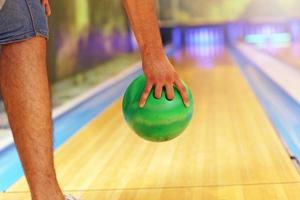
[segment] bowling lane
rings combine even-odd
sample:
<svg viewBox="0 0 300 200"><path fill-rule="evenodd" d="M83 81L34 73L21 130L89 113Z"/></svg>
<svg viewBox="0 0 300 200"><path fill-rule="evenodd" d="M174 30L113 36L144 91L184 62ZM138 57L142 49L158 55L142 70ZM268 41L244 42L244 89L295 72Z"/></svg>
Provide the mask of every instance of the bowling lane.
<svg viewBox="0 0 300 200"><path fill-rule="evenodd" d="M282 61L300 70L300 42L295 42L293 43L292 43L281 46L268 45L262 46L259 48L261 49L277 58Z"/></svg>
<svg viewBox="0 0 300 200"><path fill-rule="evenodd" d="M123 119L121 111L121 100L117 101L101 115L93 120L60 148L55 153L58 178L65 192L77 194L87 200L110 199L139 199L144 200L162 199L196 199L226 199L230 200L237 199L276 199L280 200L291 199L297 199L300 195L300 177L266 115L254 95L226 48L222 46L218 46L211 48L182 50L174 56L173 61L182 77L190 87L194 95L195 111L191 124L182 135L171 141L163 143L153 143L145 141L139 138L128 128ZM24 177L6 192L0 195L0 199L29 199L28 190Z"/></svg>

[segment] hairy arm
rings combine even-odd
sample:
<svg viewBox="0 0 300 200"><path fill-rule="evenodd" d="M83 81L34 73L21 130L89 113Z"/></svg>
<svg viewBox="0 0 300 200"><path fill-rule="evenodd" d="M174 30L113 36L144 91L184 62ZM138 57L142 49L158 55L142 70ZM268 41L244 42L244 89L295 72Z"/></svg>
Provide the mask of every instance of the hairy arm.
<svg viewBox="0 0 300 200"><path fill-rule="evenodd" d="M165 55L160 35L158 21L155 10L155 0L123 0L124 6L128 16L131 25L137 39L142 58L143 66L144 73L147 78L147 83L143 93L140 100L140 107L143 107L150 92L153 86L155 89L155 97L160 99L163 88L166 88L167 99L173 99L174 93L173 85L175 85L179 91L186 106L189 106L189 100L187 95L186 90L174 68Z"/></svg>

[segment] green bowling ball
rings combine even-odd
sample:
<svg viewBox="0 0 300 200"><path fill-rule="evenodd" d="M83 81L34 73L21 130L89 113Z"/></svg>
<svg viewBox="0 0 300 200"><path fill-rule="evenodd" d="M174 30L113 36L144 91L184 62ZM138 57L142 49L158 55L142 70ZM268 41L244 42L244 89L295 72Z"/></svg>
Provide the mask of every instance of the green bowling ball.
<svg viewBox="0 0 300 200"><path fill-rule="evenodd" d="M134 80L129 86L126 91L123 98L122 106L124 117L129 126L133 129L136 134L145 139L150 141L159 142L167 141L172 139L176 137L181 134L188 125L192 117L194 107L193 100L191 92L185 84L190 102L190 106L186 107L183 103L182 99L178 90L174 87L174 100L168 100L164 90L160 99L155 98L154 93L154 89L153 87L144 107L140 108L138 104L146 83L146 79L144 75L141 75Z"/></svg>

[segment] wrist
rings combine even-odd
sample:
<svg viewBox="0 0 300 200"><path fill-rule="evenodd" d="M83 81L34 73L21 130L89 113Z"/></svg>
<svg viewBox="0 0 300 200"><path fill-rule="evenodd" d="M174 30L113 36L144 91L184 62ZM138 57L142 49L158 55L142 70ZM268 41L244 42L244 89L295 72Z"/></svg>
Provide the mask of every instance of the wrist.
<svg viewBox="0 0 300 200"><path fill-rule="evenodd" d="M167 57L164 53L152 53L154 54L150 53L152 54L144 54L140 55L142 56L142 62L145 63L163 63L168 62L168 58Z"/></svg>
<svg viewBox="0 0 300 200"><path fill-rule="evenodd" d="M165 59L166 56L165 55L164 48L161 46L154 46L148 47L150 46L144 46L146 47L142 48L141 52L141 56L143 61L152 60L161 60Z"/></svg>
<svg viewBox="0 0 300 200"><path fill-rule="evenodd" d="M154 70L161 70L165 71L172 70L170 69L174 67L172 65L166 56L165 55L161 58L157 58L157 57L153 59L151 58L146 58L146 60L143 60L143 68L144 72L148 72Z"/></svg>

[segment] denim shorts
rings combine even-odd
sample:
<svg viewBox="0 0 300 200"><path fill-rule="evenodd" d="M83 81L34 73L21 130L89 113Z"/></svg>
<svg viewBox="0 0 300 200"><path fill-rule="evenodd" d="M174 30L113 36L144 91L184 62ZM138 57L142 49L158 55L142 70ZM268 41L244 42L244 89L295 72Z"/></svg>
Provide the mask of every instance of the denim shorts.
<svg viewBox="0 0 300 200"><path fill-rule="evenodd" d="M0 11L0 44L7 44L25 40L33 37L38 36L48 38L48 26L47 19L44 8L41 3L41 0L6 0L3 6Z"/></svg>

